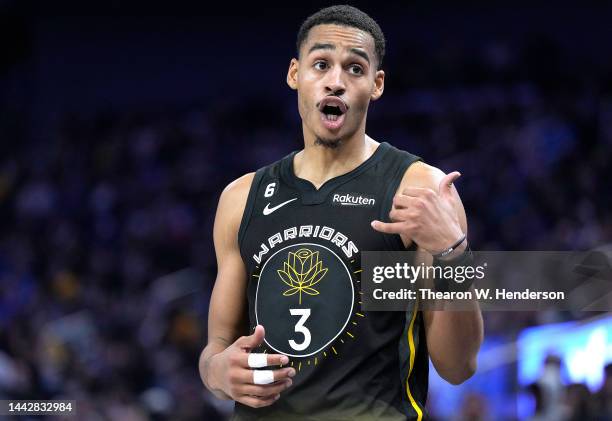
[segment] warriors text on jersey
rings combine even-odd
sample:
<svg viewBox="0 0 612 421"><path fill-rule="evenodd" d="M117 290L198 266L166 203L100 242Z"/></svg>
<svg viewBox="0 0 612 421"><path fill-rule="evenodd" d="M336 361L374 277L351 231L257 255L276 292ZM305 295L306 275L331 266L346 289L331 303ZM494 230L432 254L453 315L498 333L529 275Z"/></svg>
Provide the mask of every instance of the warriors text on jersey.
<svg viewBox="0 0 612 421"><path fill-rule="evenodd" d="M250 331L258 324L264 325L266 333L264 344L254 352L280 353L288 355L296 373L291 387L282 393L280 399L270 406L256 409L237 403L234 419L422 420L426 416L424 407L427 393L428 359L422 316L415 306L408 312L365 312L361 310L360 257L362 250L404 250L400 235L383 234L372 229L369 223L375 219L387 221L393 197L407 168L420 158L382 142L371 157L350 172L329 180L317 190L310 182L296 177L293 170L294 152L277 162L258 170L254 177L239 231L240 251L247 270Z"/></svg>

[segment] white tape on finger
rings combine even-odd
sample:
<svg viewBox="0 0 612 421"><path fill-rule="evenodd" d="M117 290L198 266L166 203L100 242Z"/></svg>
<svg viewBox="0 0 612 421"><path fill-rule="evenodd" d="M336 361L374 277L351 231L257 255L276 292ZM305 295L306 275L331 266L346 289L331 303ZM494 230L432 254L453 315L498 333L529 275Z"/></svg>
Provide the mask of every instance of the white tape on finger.
<svg viewBox="0 0 612 421"><path fill-rule="evenodd" d="M253 370L253 383L257 385L261 385L273 383L274 382L274 378L273 371L271 370Z"/></svg>
<svg viewBox="0 0 612 421"><path fill-rule="evenodd" d="M261 353L250 353L248 356L248 366L251 368L260 368L268 366L267 359L267 354Z"/></svg>

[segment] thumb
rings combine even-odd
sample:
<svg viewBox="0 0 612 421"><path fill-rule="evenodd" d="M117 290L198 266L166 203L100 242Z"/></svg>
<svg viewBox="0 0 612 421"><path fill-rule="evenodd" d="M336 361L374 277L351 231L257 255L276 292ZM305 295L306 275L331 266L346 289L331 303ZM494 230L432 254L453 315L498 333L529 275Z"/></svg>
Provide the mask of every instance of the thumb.
<svg viewBox="0 0 612 421"><path fill-rule="evenodd" d="M257 325L252 335L242 337L238 345L243 348L255 348L263 342L265 335L265 328L261 325Z"/></svg>
<svg viewBox="0 0 612 421"><path fill-rule="evenodd" d="M439 193L442 195L450 195L452 190L452 183L461 176L461 173L457 171L453 171L443 177L439 184Z"/></svg>

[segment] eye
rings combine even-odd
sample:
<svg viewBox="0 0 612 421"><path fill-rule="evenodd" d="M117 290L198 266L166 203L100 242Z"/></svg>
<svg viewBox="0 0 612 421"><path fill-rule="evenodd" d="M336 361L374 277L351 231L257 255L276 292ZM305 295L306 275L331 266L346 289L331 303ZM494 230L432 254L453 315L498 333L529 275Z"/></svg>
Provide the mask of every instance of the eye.
<svg viewBox="0 0 612 421"><path fill-rule="evenodd" d="M352 74L359 75L363 74L363 68L359 65L355 64L351 64L353 65L349 66L349 69Z"/></svg>
<svg viewBox="0 0 612 421"><path fill-rule="evenodd" d="M324 70L327 68L327 64L325 61L319 60L314 63L313 67L318 70Z"/></svg>

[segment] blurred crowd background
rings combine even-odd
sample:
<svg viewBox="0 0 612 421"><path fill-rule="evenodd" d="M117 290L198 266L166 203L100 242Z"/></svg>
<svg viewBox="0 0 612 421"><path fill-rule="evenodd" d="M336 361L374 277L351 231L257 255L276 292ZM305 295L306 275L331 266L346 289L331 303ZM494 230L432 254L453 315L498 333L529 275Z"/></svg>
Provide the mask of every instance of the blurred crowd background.
<svg viewBox="0 0 612 421"><path fill-rule="evenodd" d="M59 1L54 7L0 0L0 324L0 399L77 399L80 420L223 420L232 406L213 399L203 388L197 372L198 355L206 343L208 302L216 273L211 229L219 193L230 181L302 147L295 93L284 84L299 22L324 3L279 8L254 6L230 12L217 6L196 5L168 11L137 0L129 11L111 7L98 15L71 1ZM444 171L461 170L457 185L468 215L470 241L474 250L586 250L610 244L612 233L610 166L612 159L612 100L611 7L604 3L501 3L497 6L357 3L378 21L387 37L386 88L383 98L371 106L367 134L419 155ZM516 361L508 361L507 388L511 402L520 392L532 396L534 420L612 420L612 369L608 365L602 385L594 391L579 383L565 384L551 369L563 363L550 355L542 368L542 380L523 388L514 377ZM485 314L486 335L511 344L525 327L603 316L591 313L503 312ZM429 407L434 420L502 420L486 394L456 387L461 398L449 417L443 414L444 398L432 399Z"/></svg>

